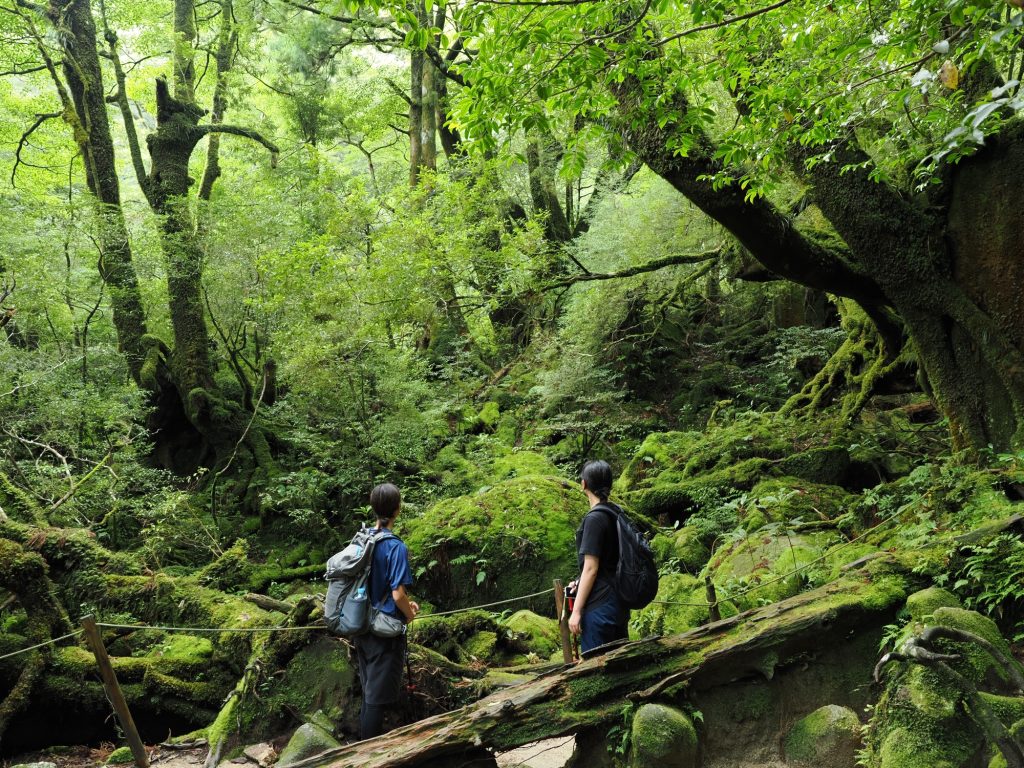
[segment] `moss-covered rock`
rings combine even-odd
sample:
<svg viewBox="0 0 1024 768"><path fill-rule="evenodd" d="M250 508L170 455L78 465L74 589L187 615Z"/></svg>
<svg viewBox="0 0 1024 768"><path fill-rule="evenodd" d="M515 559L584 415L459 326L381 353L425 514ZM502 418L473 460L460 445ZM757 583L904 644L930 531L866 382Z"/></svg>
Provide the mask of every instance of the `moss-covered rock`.
<svg viewBox="0 0 1024 768"><path fill-rule="evenodd" d="M450 661L457 663L469 663L470 659L463 646L472 637L482 632L488 632L497 635L499 626L493 614L478 610L464 612L448 616L433 617L429 615L423 615L410 627L410 640L415 643L440 654Z"/></svg>
<svg viewBox="0 0 1024 768"><path fill-rule="evenodd" d="M528 648L528 652L533 654L541 659L546 659L561 650L561 638L558 623L555 619L544 617L525 609L513 614L502 622L510 631L523 640Z"/></svg>
<svg viewBox="0 0 1024 768"><path fill-rule="evenodd" d="M860 722L856 714L850 708L834 705L827 705L816 710L796 723L787 735L784 747L787 764L804 768L857 768L857 754L860 744Z"/></svg>
<svg viewBox="0 0 1024 768"><path fill-rule="evenodd" d="M295 724L296 717L308 721L318 712L322 712L329 722L341 723L357 714L360 704L356 686L357 676L344 645L333 638L323 636L297 651L278 673L267 679L258 697L247 697L240 707L236 717L242 725L241 735L248 741L272 738Z"/></svg>
<svg viewBox="0 0 1024 768"><path fill-rule="evenodd" d="M709 565L721 599L732 594L737 607L742 610L781 600L797 594L810 583L826 581L830 575L827 565L818 562L828 547L838 539L830 534L789 534L785 530L773 531L763 530L758 533L744 536L715 556Z"/></svg>
<svg viewBox="0 0 1024 768"><path fill-rule="evenodd" d="M508 479L476 493L438 503L418 517L405 518L401 533L409 547L417 580L415 590L441 606L460 607L520 596L549 589L552 578L572 576L576 570L574 531L588 508L585 497L575 485L553 477L530 476ZM534 604L543 609L554 603L546 596Z"/></svg>
<svg viewBox="0 0 1024 768"><path fill-rule="evenodd" d="M545 476L552 477L558 474L557 467L545 456L534 451L522 450L511 450L506 453L499 455L494 459L489 475L495 480L503 480L516 477Z"/></svg>
<svg viewBox="0 0 1024 768"><path fill-rule="evenodd" d="M850 463L850 455L844 446L828 446L805 450L784 459L778 463L778 471L783 474L800 478L815 483L838 485L843 481Z"/></svg>
<svg viewBox="0 0 1024 768"><path fill-rule="evenodd" d="M306 723L298 728L281 752L276 765L282 768L333 748L341 745L332 735L313 723Z"/></svg>
<svg viewBox="0 0 1024 768"><path fill-rule="evenodd" d="M914 593L907 598L906 609L914 621L924 622L932 617L935 611L940 608L962 608L962 604L956 596L946 590L936 587L932 587Z"/></svg>
<svg viewBox="0 0 1024 768"><path fill-rule="evenodd" d="M488 662L493 660L496 654L498 642L498 634L493 631L480 631L467 638L463 646L464 651L472 661L484 662Z"/></svg>
<svg viewBox="0 0 1024 768"><path fill-rule="evenodd" d="M691 575L678 573L663 575L659 581L659 589L655 601L640 611L633 612L631 623L631 634L638 637L679 633L703 624L709 620L709 611L703 581Z"/></svg>
<svg viewBox="0 0 1024 768"><path fill-rule="evenodd" d="M916 665L888 668L889 681L872 718L868 752L879 768L922 768L936 765L963 766L982 752L987 740L981 729L968 713L967 695L954 678L938 669ZM1006 673L991 655L974 643L941 640L942 651L956 656L946 663L972 687L980 688L992 711L1007 724L1024 713L1017 698L990 694L983 690L987 687L1003 688L1006 684ZM991 643L1005 655L1009 654L1009 647L991 620L975 612L947 605L952 596L938 589L915 594L910 608L915 619L905 628L905 636L919 633L926 624L952 628L972 633Z"/></svg>
<svg viewBox="0 0 1024 768"><path fill-rule="evenodd" d="M891 731L884 740L877 761L878 768L958 768L971 756L971 750L959 748L948 749L943 740L932 740L914 733L906 728L899 727Z"/></svg>
<svg viewBox="0 0 1024 768"><path fill-rule="evenodd" d="M639 708L633 717L631 735L631 767L636 768L696 768L699 763L699 743L696 730L689 716L677 709L660 704L645 704Z"/></svg>
<svg viewBox="0 0 1024 768"><path fill-rule="evenodd" d="M664 534L658 534L650 543L658 567L664 568L669 567L691 573L698 573L702 567L706 565L711 557L711 550L702 542L696 528L685 526Z"/></svg>
<svg viewBox="0 0 1024 768"><path fill-rule="evenodd" d="M106 761L106 765L122 765L134 763L134 757L130 747L126 746L122 746L114 750L108 757Z"/></svg>
<svg viewBox="0 0 1024 768"><path fill-rule="evenodd" d="M840 486L807 481L798 477L781 477L764 480L755 485L748 495L752 501L748 514L761 513L765 523L779 523L800 520L805 522L834 519L845 513L858 502L857 498ZM753 520L741 516L741 522L748 531L755 531L758 527Z"/></svg>

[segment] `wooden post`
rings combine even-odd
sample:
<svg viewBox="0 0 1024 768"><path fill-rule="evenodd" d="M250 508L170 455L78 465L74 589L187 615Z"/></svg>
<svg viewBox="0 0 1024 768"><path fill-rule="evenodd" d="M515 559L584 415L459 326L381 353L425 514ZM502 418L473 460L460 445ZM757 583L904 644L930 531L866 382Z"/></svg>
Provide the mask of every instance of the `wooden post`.
<svg viewBox="0 0 1024 768"><path fill-rule="evenodd" d="M566 609L564 593L564 586L562 580L554 579L554 588L556 611L558 618L562 649L564 662L568 664L573 662L573 655L568 624L568 614Z"/></svg>
<svg viewBox="0 0 1024 768"><path fill-rule="evenodd" d="M706 598L708 602L709 612L709 621L714 622L719 621L721 618L715 586L710 575L705 575L705 582Z"/></svg>
<svg viewBox="0 0 1024 768"><path fill-rule="evenodd" d="M149 768L149 760L143 743L139 735L99 632L93 615L86 615L81 620L87 641L96 658L107 697L112 705L124 731L138 768Z"/></svg>

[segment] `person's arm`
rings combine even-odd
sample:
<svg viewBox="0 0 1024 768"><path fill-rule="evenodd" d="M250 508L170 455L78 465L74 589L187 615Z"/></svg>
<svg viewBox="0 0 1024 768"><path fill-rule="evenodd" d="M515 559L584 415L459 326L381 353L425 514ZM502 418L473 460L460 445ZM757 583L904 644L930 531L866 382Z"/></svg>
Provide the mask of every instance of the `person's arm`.
<svg viewBox="0 0 1024 768"><path fill-rule="evenodd" d="M581 631L581 624L583 611L596 580L600 561L596 555L584 555L583 571L577 586L573 610L569 620L569 628L572 634L579 635Z"/></svg>
<svg viewBox="0 0 1024 768"><path fill-rule="evenodd" d="M404 583L397 588L392 590L392 597L396 605L405 617L407 622L412 622L420 610L418 604L410 599L407 593Z"/></svg>

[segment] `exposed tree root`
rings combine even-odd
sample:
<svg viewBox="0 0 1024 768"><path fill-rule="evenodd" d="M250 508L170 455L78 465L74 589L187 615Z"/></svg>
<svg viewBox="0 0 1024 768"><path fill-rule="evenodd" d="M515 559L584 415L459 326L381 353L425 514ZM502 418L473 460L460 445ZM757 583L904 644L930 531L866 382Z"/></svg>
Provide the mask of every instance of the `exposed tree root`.
<svg viewBox="0 0 1024 768"><path fill-rule="evenodd" d="M846 423L853 421L868 403L882 381L893 374L901 367L913 363L913 356L908 344L897 354L893 353L868 315L850 299L836 299L847 337L818 373L796 394L791 397L780 410L780 414L812 414L819 411L842 392L841 419Z"/></svg>

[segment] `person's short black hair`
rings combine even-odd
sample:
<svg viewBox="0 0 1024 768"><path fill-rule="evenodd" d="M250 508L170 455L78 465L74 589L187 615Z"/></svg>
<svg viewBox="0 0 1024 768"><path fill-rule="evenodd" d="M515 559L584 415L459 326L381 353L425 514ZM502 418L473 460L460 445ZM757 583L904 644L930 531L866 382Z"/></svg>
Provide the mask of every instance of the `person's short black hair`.
<svg viewBox="0 0 1024 768"><path fill-rule="evenodd" d="M401 494L397 486L389 482L375 486L370 494L369 503L379 521L391 520L399 510L401 502Z"/></svg>
<svg viewBox="0 0 1024 768"><path fill-rule="evenodd" d="M594 460L586 463L580 473L580 478L583 482L586 489L603 501L607 501L612 485L612 471L610 466L605 460Z"/></svg>

